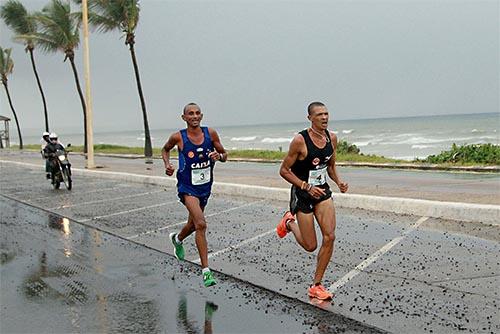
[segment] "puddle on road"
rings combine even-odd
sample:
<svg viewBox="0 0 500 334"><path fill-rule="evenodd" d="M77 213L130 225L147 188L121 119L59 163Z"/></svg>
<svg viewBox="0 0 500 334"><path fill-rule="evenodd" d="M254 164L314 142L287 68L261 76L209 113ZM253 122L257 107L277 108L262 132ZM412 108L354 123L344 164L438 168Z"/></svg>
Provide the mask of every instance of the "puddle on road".
<svg viewBox="0 0 500 334"><path fill-rule="evenodd" d="M273 293L221 274L216 274L219 284L209 289L203 287L199 267L187 262L180 264L173 257L76 223L66 218L41 211L11 200L0 197L1 226L0 247L1 298L2 302L0 332L147 332L208 333L269 333L296 332L329 333L334 332L375 333L380 331L355 321Z"/></svg>

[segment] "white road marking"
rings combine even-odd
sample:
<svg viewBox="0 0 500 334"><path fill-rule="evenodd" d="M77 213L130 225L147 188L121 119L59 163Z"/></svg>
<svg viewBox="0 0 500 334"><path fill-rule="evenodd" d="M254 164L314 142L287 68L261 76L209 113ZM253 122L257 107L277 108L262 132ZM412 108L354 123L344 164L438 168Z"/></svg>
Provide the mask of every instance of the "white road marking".
<svg viewBox="0 0 500 334"><path fill-rule="evenodd" d="M133 209L114 213L106 215L98 216L93 217L89 219L80 220L80 222L86 222L99 219L120 215L129 213L143 210L162 206L174 203L178 202L176 201L178 200L174 201L166 202L163 203L147 206Z"/></svg>
<svg viewBox="0 0 500 334"><path fill-rule="evenodd" d="M153 230L144 232L128 237L128 239L134 239L140 236L148 235L149 234L159 232L169 228L175 227L181 225L187 224L187 220L181 222L169 225ZM264 200L260 200L253 202L249 203L236 207L210 214L205 216L205 218L207 218L220 214L229 212L259 203L266 201Z"/></svg>
<svg viewBox="0 0 500 334"><path fill-rule="evenodd" d="M245 240L235 245L222 249L218 251L214 252L208 254L208 259L212 258L213 257L239 248L249 243L259 239L272 233L275 233L276 229L276 228L273 229L265 232L251 238ZM196 263L200 263L201 261L202 260L198 259L190 262Z"/></svg>
<svg viewBox="0 0 500 334"><path fill-rule="evenodd" d="M94 190L84 191L78 191L77 193L78 195L82 195L99 192L103 191L114 190L118 187L128 187L128 185L115 185L117 186L107 188L103 188ZM59 196L61 197L71 193L67 192L63 192L61 193L51 194L51 196ZM43 196L45 197L40 197L32 199L26 199L29 201L34 201L48 198L48 196Z"/></svg>
<svg viewBox="0 0 500 334"><path fill-rule="evenodd" d="M330 286L329 292L334 293L339 289L360 273L367 267L374 262L383 255L404 239L411 233L417 229L422 223L429 219L429 217L421 217L420 219L403 232L401 236L395 238L381 248L359 264L355 268L345 275L340 279Z"/></svg>
<svg viewBox="0 0 500 334"><path fill-rule="evenodd" d="M98 200L94 201L84 202L73 204L71 204L50 208L47 210L52 210L64 208L68 208L85 205L105 202L118 200L125 199L142 196L158 193L165 191L163 190L157 190L157 191L142 193L124 196L120 197L105 199Z"/></svg>

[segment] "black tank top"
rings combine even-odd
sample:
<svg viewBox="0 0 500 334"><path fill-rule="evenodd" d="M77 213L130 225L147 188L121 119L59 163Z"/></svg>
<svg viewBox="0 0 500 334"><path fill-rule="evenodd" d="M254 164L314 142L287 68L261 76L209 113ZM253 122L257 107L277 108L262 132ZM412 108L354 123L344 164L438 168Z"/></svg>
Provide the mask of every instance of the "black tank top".
<svg viewBox="0 0 500 334"><path fill-rule="evenodd" d="M328 161L333 157L333 148L330 135L328 130L325 130L325 135L327 136L328 140L326 144L323 148L318 148L313 142L306 128L298 133L301 134L304 138L307 150L307 155L304 160L298 160L292 165L291 170L298 178L312 185L324 188L328 187L326 181Z"/></svg>

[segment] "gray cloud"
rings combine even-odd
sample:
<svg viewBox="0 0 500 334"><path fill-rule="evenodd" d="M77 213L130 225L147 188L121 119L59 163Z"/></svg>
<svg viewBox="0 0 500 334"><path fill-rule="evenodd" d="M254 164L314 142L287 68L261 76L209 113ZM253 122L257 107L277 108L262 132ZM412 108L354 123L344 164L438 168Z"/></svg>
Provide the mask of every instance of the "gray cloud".
<svg viewBox="0 0 500 334"><path fill-rule="evenodd" d="M184 104L194 101L200 104L205 113L205 123L216 126L304 121L305 107L312 100L321 100L327 103L335 119L349 119L441 114L499 112L499 3L495 1L167 1L142 0L141 5L141 18L137 32L136 47L151 128L176 128L183 125L179 115ZM102 34L92 33L91 38L91 55L93 104L95 130L142 129L142 117L128 49L118 33ZM57 129L64 127L81 132L82 113L69 64L62 62L64 55L36 53L39 70L46 91L51 121ZM11 33L1 22L1 41L3 48L12 46L15 68L9 82L11 93L24 128L43 128L42 107L29 62L22 46L11 41ZM1 115L11 114L3 91L0 96ZM47 2L24 0L24 4L31 9L40 9ZM81 47L76 56L82 80Z"/></svg>

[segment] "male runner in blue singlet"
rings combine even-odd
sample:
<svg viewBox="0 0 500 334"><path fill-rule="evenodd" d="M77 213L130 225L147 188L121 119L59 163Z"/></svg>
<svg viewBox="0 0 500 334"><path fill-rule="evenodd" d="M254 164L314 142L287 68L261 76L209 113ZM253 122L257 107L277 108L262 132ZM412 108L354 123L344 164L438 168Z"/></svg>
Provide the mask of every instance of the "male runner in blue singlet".
<svg viewBox="0 0 500 334"><path fill-rule="evenodd" d="M307 251L312 252L316 249L318 244L314 224L314 217L318 223L323 237L317 257L317 264L313 281L307 292L310 297L325 300L331 299L332 295L321 283L322 279L332 255L334 246L336 221L335 210L331 196L332 192L327 182L327 175L336 183L342 193L348 191L348 184L341 181L338 175L335 164L337 141L336 135L328 130L329 115L326 106L320 102L313 102L308 107L308 118L311 123L310 127L302 131L293 138L287 155L280 166L280 175L287 181L292 184L291 190L290 211L286 212L277 228L277 233L280 238L285 237L289 231L294 235L297 242ZM293 216L296 215L297 223Z"/></svg>
<svg viewBox="0 0 500 334"><path fill-rule="evenodd" d="M177 173L177 186L179 199L187 208L189 215L188 220L179 233L170 233L169 238L174 248L174 254L180 260L184 260L184 250L182 241L195 231L195 240L201 262L204 285L208 287L217 283L208 267L208 251L205 233L207 227L204 215L204 210L209 198L213 181L213 169L216 161L226 162L227 154L220 141L218 134L214 129L200 126L203 115L198 105L194 103L190 103L184 107L182 119L186 122L187 128L174 133L169 138L162 150L162 157L164 162L166 175L172 176L174 172L174 167L170 162L170 152L176 145L179 153L179 167Z"/></svg>

